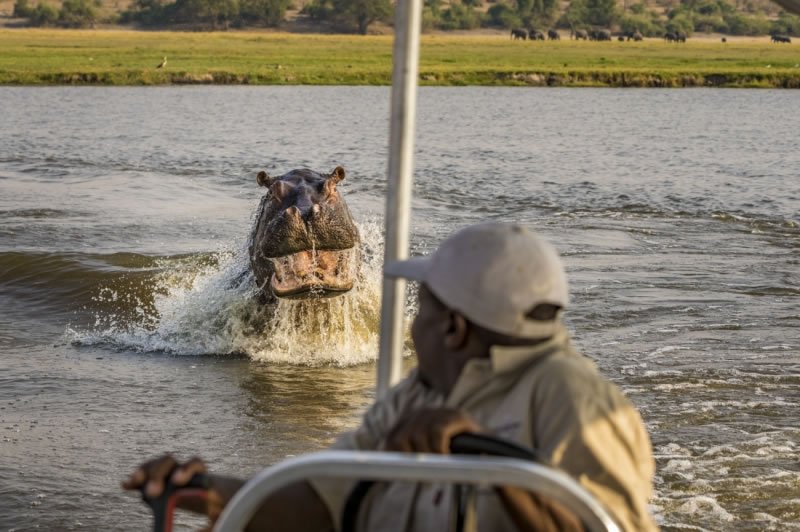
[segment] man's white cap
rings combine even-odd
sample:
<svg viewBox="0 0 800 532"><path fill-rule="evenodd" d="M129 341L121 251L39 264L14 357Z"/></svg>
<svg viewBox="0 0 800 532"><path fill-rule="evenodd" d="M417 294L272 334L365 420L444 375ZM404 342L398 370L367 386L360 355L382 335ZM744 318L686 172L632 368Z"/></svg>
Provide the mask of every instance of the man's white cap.
<svg viewBox="0 0 800 532"><path fill-rule="evenodd" d="M559 329L561 312L551 321L536 320L526 316L536 305L549 304L565 308L568 302L567 278L562 263L555 249L532 231L518 224L490 222L466 227L449 237L429 256L413 258L388 264L384 269L385 275L423 282L446 306L461 313L469 320L492 331L523 338L545 338L553 335Z"/></svg>

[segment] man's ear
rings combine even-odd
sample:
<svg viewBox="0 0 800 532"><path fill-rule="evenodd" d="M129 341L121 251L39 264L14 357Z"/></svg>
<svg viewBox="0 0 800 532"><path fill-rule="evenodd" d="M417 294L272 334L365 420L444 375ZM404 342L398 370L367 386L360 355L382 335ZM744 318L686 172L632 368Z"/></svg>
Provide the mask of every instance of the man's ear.
<svg viewBox="0 0 800 532"><path fill-rule="evenodd" d="M469 331L469 324L465 318L460 313L451 311L448 314L448 322L444 337L444 343L447 348L455 351L465 346L467 342Z"/></svg>

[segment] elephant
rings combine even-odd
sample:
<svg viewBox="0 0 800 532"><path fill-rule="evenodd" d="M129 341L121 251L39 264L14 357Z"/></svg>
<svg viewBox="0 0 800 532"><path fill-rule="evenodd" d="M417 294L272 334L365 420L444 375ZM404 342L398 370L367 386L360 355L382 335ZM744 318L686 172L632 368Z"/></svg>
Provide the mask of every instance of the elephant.
<svg viewBox="0 0 800 532"><path fill-rule="evenodd" d="M590 30L589 35L590 40L599 41L611 41L611 31L604 29L597 30Z"/></svg>
<svg viewBox="0 0 800 532"><path fill-rule="evenodd" d="M526 31L523 29L514 28L512 29L511 30L511 40L515 40L519 39L526 40L528 35Z"/></svg>

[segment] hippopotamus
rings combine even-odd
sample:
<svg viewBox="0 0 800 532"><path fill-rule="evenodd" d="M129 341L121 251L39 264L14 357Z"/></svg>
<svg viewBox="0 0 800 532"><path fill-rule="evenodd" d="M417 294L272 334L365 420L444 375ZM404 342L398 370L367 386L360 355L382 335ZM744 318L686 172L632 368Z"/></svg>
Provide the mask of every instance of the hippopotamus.
<svg viewBox="0 0 800 532"><path fill-rule="evenodd" d="M263 300L273 302L278 298L300 299L314 297L329 297L345 293L353 288L360 266L360 235L344 200L337 190L337 184L345 178L345 169L337 167L329 174L322 174L309 169L296 169L275 178L262 171L257 174L257 183L268 190L261 200L249 245L250 264Z"/></svg>

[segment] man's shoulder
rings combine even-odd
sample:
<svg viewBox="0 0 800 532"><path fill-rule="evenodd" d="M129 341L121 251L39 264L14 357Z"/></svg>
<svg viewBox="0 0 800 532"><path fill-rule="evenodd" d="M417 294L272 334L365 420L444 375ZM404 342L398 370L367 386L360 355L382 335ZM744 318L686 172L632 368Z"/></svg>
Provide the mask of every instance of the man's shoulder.
<svg viewBox="0 0 800 532"><path fill-rule="evenodd" d="M413 368L404 379L388 390L386 394L375 402L367 413L366 420L376 422L383 427L391 425L406 411L417 408L438 406L444 402L444 398L421 381L418 376L417 369Z"/></svg>
<svg viewBox="0 0 800 532"><path fill-rule="evenodd" d="M573 349L569 348L542 361L532 372L536 381L534 391L540 399L550 398L577 403L582 403L584 399L588 398L597 405L608 403L612 406L628 405L630 403L617 385L600 373L595 363L591 360Z"/></svg>

